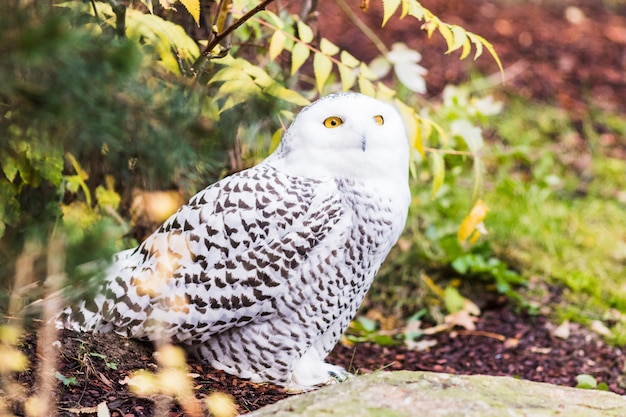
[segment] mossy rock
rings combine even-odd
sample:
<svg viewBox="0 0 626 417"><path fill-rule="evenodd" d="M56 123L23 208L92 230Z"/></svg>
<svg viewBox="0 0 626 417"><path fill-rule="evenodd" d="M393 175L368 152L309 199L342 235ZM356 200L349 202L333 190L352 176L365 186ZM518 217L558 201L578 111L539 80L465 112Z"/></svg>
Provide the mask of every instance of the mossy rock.
<svg viewBox="0 0 626 417"><path fill-rule="evenodd" d="M477 375L471 376L452 375L439 373L402 371L397 372L379 372L354 378L349 382L325 387L317 391L295 396L263 408L247 415L252 417L271 416L279 417L294 416L311 416L320 417L343 416L402 417L406 416L435 417L556 417L617 417L626 415L626 398L614 393L565 387L516 379L510 377Z"/></svg>

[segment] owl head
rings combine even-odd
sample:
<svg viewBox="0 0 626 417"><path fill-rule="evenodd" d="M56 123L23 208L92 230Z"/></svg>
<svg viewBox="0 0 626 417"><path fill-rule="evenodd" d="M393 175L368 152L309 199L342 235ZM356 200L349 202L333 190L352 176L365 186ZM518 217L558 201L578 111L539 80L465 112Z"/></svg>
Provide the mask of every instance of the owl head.
<svg viewBox="0 0 626 417"><path fill-rule="evenodd" d="M268 162L278 169L290 174L319 179L329 178L366 179L396 178L406 180L408 172L409 149L406 131L402 118L394 107L379 100L358 93L341 93L324 97L303 109L284 135L280 145Z"/></svg>

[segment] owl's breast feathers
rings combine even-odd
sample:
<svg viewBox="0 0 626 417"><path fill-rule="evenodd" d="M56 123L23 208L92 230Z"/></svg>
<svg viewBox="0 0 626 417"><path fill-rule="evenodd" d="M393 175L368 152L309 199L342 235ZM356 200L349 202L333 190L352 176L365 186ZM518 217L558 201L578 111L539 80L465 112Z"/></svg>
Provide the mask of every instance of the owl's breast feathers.
<svg viewBox="0 0 626 417"><path fill-rule="evenodd" d="M353 311L360 304L376 272L404 226L407 208L404 203L372 195L365 185L346 180L321 181L285 175L266 165L260 165L224 179L197 194L136 249L121 253L110 269L103 295L68 313L68 322L78 322L82 330L115 331L126 336L153 340L163 338L190 344L204 343L213 335L234 328L273 319L278 314L305 314L300 308L316 297L320 300L330 297ZM305 311L311 315L323 315L315 311Z"/></svg>

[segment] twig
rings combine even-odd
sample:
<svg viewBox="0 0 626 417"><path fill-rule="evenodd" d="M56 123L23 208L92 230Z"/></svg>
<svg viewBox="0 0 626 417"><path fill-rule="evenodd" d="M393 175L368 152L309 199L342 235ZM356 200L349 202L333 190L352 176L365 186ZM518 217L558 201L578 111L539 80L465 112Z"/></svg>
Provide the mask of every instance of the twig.
<svg viewBox="0 0 626 417"><path fill-rule="evenodd" d="M210 55L211 51L225 38L244 23L256 14L264 9L275 0L264 0L237 20L237 21L227 28L221 33L216 34L211 41L207 45L202 54L206 56Z"/></svg>
<svg viewBox="0 0 626 417"><path fill-rule="evenodd" d="M359 17L355 15L352 9L346 4L344 0L337 0L336 3L342 10L357 28L362 31L367 38L371 41L384 57L389 51L382 40L376 35L374 31L367 26Z"/></svg>
<svg viewBox="0 0 626 417"><path fill-rule="evenodd" d="M439 153L455 155L471 156L473 157L477 156L477 152L464 151L460 151L449 149L443 149L427 147L422 148L428 152Z"/></svg>
<svg viewBox="0 0 626 417"><path fill-rule="evenodd" d="M465 335L477 336L481 336L495 339L501 342L505 342L507 338L503 335L491 332L478 330L456 330L454 331L458 334Z"/></svg>

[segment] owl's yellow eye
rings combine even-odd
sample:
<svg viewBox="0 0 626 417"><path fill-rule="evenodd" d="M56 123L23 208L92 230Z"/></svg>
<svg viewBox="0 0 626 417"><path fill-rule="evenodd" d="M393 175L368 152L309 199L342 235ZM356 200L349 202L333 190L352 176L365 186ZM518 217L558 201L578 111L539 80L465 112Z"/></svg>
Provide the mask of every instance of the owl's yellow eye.
<svg viewBox="0 0 626 417"><path fill-rule="evenodd" d="M378 115L374 116L374 118L375 122L379 125L383 125L384 124L384 120L382 116L381 115Z"/></svg>
<svg viewBox="0 0 626 417"><path fill-rule="evenodd" d="M334 116L325 119L323 123L325 127L330 128L334 128L339 126L343 124L343 120L341 118Z"/></svg>

